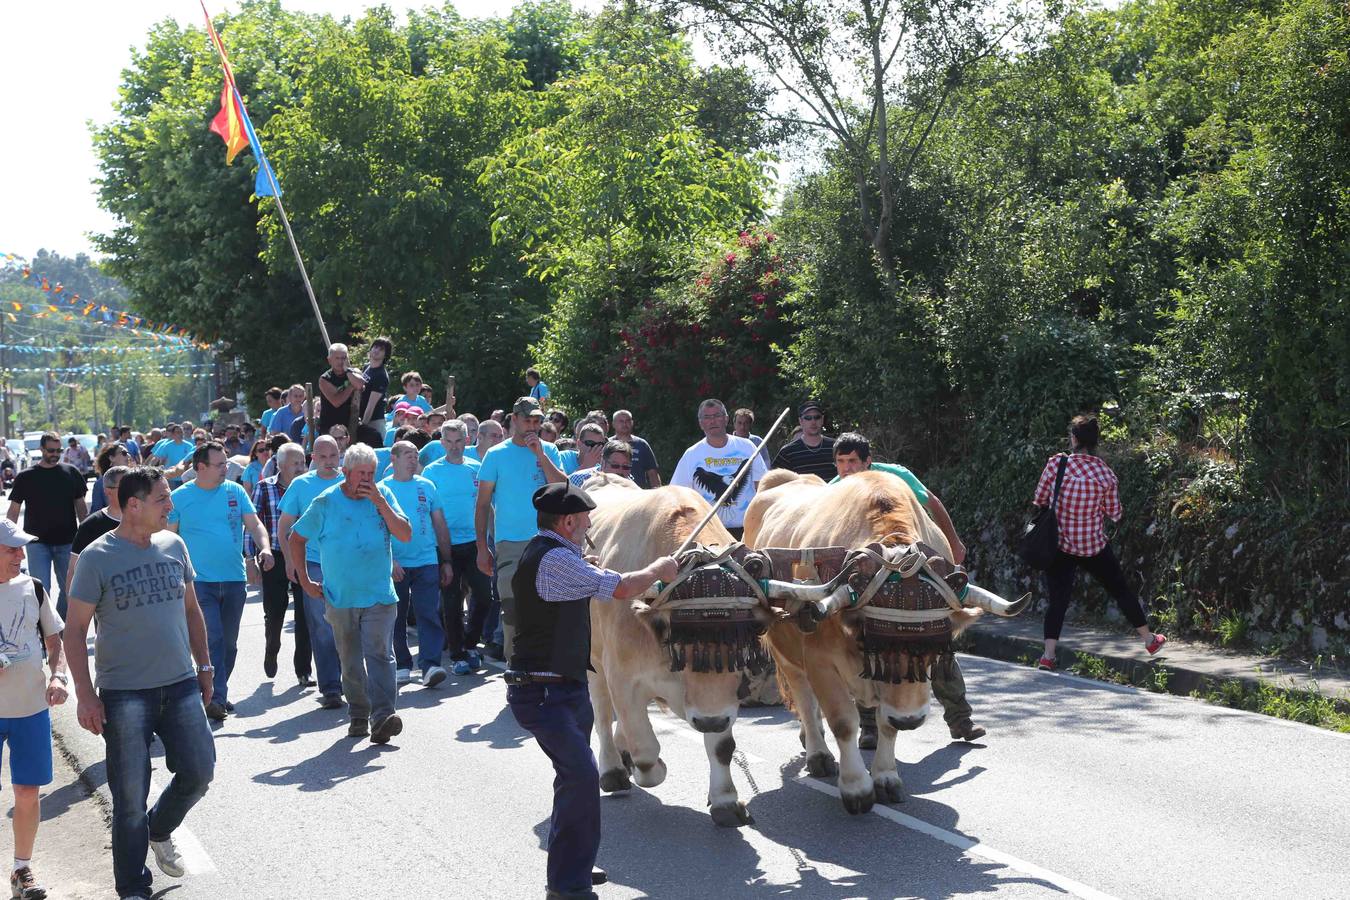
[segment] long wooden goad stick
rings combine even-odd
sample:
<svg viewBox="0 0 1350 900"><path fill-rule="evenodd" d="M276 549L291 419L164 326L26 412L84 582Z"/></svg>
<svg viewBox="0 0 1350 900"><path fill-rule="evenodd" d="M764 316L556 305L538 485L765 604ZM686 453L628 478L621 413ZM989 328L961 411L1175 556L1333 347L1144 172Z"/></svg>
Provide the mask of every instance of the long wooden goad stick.
<svg viewBox="0 0 1350 900"><path fill-rule="evenodd" d="M725 503L736 489L741 480L749 470L755 457L760 453L760 447L756 451L744 460L734 477L724 492L718 499L698 526L675 552L674 556L678 556L690 547L701 532ZM766 441L775 433L789 413L791 408L786 406L775 423L766 434Z"/></svg>

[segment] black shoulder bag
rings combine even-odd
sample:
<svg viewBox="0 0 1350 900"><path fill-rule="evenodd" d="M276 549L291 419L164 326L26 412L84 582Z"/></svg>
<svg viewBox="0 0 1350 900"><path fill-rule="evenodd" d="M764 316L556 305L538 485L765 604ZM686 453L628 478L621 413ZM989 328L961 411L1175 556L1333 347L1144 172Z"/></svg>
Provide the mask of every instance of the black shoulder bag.
<svg viewBox="0 0 1350 900"><path fill-rule="evenodd" d="M1026 525L1018 549L1019 556L1026 564L1035 569L1046 571L1054 561L1058 550L1058 529L1055 507L1068 459L1068 454L1061 454L1050 504L1036 513Z"/></svg>

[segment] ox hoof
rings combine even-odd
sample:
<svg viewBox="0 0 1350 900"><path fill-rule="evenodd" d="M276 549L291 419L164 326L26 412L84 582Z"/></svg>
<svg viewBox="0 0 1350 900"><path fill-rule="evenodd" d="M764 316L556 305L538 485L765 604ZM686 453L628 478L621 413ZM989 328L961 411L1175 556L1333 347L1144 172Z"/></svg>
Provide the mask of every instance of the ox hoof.
<svg viewBox="0 0 1350 900"><path fill-rule="evenodd" d="M658 758L655 762L650 764L637 763L634 778L638 785L645 788L650 788L658 786L665 781L667 770L666 764Z"/></svg>
<svg viewBox="0 0 1350 900"><path fill-rule="evenodd" d="M849 793L841 792L841 798L846 811L852 815L864 814L871 810L875 801L875 795L870 785L866 791L858 793Z"/></svg>
<svg viewBox="0 0 1350 900"><path fill-rule="evenodd" d="M754 819L749 813L744 804L738 801L716 805L710 808L710 814L715 824L721 827L740 827L754 823Z"/></svg>
<svg viewBox="0 0 1350 900"><path fill-rule="evenodd" d="M629 751L623 750L621 753L621 764L631 773L635 768L633 760Z"/></svg>
<svg viewBox="0 0 1350 900"><path fill-rule="evenodd" d="M828 752L820 751L808 756L806 760L806 768L809 775L818 778L825 778L837 776L839 772L838 764Z"/></svg>
<svg viewBox="0 0 1350 900"><path fill-rule="evenodd" d="M892 773L874 777L874 793L876 802L884 804L891 803L899 803L904 801L904 790L903 783L898 774Z"/></svg>
<svg viewBox="0 0 1350 900"><path fill-rule="evenodd" d="M621 792L631 790L632 784L628 770L621 768L616 768L604 772L600 777L600 789L607 793Z"/></svg>

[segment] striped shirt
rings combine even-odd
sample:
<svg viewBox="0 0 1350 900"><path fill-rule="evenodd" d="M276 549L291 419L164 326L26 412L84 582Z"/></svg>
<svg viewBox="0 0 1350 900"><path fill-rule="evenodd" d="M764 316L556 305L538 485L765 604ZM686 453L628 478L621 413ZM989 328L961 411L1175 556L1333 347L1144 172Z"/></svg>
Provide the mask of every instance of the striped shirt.
<svg viewBox="0 0 1350 900"><path fill-rule="evenodd" d="M799 474L815 474L827 482L837 475L833 451L835 441L832 437L822 436L820 444L814 448L808 447L800 436L781 447L774 459L771 467L787 469Z"/></svg>
<svg viewBox="0 0 1350 900"><path fill-rule="evenodd" d="M1103 529L1103 518L1107 516L1118 522L1123 514L1119 497L1117 477L1106 462L1095 456L1079 453L1069 455L1055 508L1058 528L1058 547L1062 552L1081 557L1091 557L1102 551L1108 542ZM1046 462L1032 503L1045 508L1050 504L1060 457L1058 453Z"/></svg>

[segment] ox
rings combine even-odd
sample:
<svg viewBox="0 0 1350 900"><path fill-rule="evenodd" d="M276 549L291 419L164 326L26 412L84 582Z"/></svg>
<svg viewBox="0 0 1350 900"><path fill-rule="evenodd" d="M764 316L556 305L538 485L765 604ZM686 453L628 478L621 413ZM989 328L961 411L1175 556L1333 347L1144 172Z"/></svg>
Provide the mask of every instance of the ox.
<svg viewBox="0 0 1350 900"><path fill-rule="evenodd" d="M681 656L678 671L672 671L671 612L639 602L592 604L590 690L599 744L598 758L602 791L613 792L631 789L630 773L641 787L653 787L665 780L666 768L648 713L648 703L658 700L703 735L711 772L708 802L713 820L718 825L736 827L752 822L732 782L730 767L735 744L731 729L737 716L742 672L733 668L729 653L726 667L718 649L718 671L700 671ZM640 490L629 479L598 474L583 485L597 503L589 533L602 565L618 571L632 571L676 550L709 511L710 505L691 489L670 486L654 490ZM727 546L733 539L716 517L698 535L702 543ZM772 613L766 608L756 608L750 641L766 663L758 635L769 625Z"/></svg>
<svg viewBox="0 0 1350 900"><path fill-rule="evenodd" d="M903 785L895 764L896 732L916 728L926 719L931 688L925 679L889 681L862 677L867 665L859 642L860 610L846 610L823 620L809 634L789 623L777 622L767 634L786 704L798 714L809 773L818 777L836 774L845 810L854 814L870 811L875 801L896 802L903 799ZM950 546L907 485L887 473L863 472L827 486L818 478L775 469L763 479L745 517L745 542L753 548L857 548L878 542L890 545L924 543L949 560ZM870 775L857 745L859 718L855 703L879 707L877 744ZM1020 607L970 585L966 599L1000 615L1016 614ZM979 609L950 611L951 634L959 633L981 614ZM840 757L837 765L826 746L821 720L822 713L838 744ZM814 573L798 572L796 576L814 580Z"/></svg>

